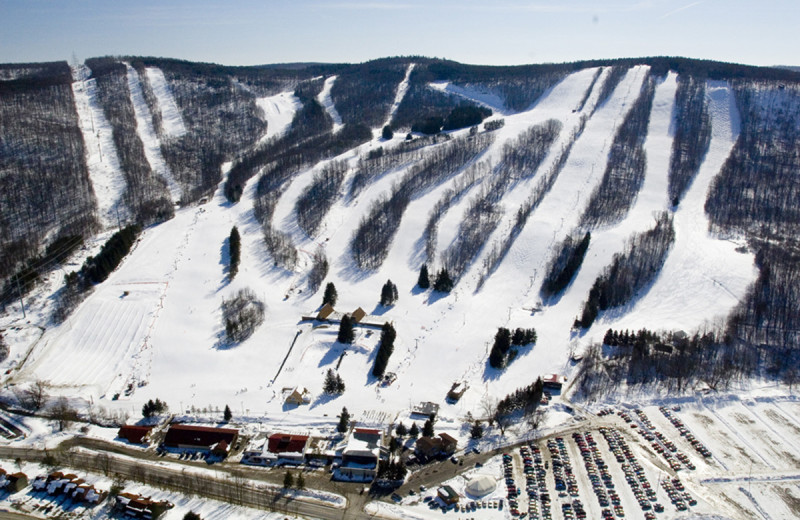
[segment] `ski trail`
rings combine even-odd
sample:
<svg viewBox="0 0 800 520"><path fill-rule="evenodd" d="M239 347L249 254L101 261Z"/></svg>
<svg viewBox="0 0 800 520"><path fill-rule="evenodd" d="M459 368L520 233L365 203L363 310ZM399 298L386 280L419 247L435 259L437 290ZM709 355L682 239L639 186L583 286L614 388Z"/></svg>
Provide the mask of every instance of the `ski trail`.
<svg viewBox="0 0 800 520"><path fill-rule="evenodd" d="M325 80L323 89L317 97L319 102L326 110L333 120L334 124L333 131L335 133L341 129L343 125L342 120L336 108L331 96L331 90L338 76L333 75Z"/></svg>
<svg viewBox="0 0 800 520"><path fill-rule="evenodd" d="M98 214L105 229L118 225L118 217L127 218L128 212L121 200L126 188L126 184L113 138L112 129L97 98L96 81L89 78L91 72L87 66L83 65L73 70L72 88L81 131L84 138L87 167L97 203Z"/></svg>
<svg viewBox="0 0 800 520"><path fill-rule="evenodd" d="M161 153L159 140L153 127L151 115L145 100L138 73L130 64L125 63L127 71L128 85L137 123L137 132L143 144L146 157L154 173L163 177L167 183L171 198L175 203L181 199L181 189L172 174Z"/></svg>
<svg viewBox="0 0 800 520"><path fill-rule="evenodd" d="M158 67L146 67L145 73L148 80L157 99L162 118L162 126L165 136L175 138L182 136L187 132L182 115L175 101L171 91L163 73Z"/></svg>
<svg viewBox="0 0 800 520"><path fill-rule="evenodd" d="M688 325L701 326L716 315L726 315L743 297L757 274L751 254L737 252L737 243L718 239L709 232L709 220L704 207L710 185L721 169L739 135L739 115L733 93L726 82L708 82L707 91L712 128L710 147L696 177L674 214L675 242L658 277L648 292L615 327L646 328L657 316L659 327L680 329ZM709 312L709 302L713 302L713 312Z"/></svg>
<svg viewBox="0 0 800 520"><path fill-rule="evenodd" d="M393 104L392 105L388 116L383 126L390 125L396 113L408 90L410 76L416 64L412 63L409 64L404 78L398 86Z"/></svg>
<svg viewBox="0 0 800 520"><path fill-rule="evenodd" d="M271 138L282 136L290 127L295 114L303 105L296 96L291 92L283 92L273 96L257 98L255 101L258 107L263 111L264 115L263 119L267 122L267 131L260 139L258 145Z"/></svg>

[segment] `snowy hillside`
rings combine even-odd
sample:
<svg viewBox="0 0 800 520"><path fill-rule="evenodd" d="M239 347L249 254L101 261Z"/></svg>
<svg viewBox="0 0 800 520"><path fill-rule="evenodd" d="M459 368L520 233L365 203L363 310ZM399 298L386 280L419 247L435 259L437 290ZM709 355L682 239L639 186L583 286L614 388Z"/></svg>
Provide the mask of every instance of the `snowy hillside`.
<svg viewBox="0 0 800 520"><path fill-rule="evenodd" d="M501 71L495 81L457 66L410 60L370 64L372 86L347 68L321 67L298 72L203 69L210 79L200 81L191 64L132 59L124 63L103 59L75 71L72 93L97 215L106 233L87 237L64 270L31 287L24 320L11 283L1 324L9 351L6 382L22 387L36 380L47 380L58 393L134 413L147 399L164 399L173 411L211 410L230 405L249 417L293 417L292 424L332 417L344 406L385 426L423 400L441 404L440 418L453 422L547 373L562 373L572 380L579 368L571 358L602 342L607 329L700 332L723 331L726 318L756 302L749 291L760 275L791 270L763 271L757 260L752 231L722 226L706 204L726 161L757 121L773 121L772 105L755 104L752 113L740 114L738 99L757 87L786 102L781 122L796 120L796 86L694 77L694 71L664 69L661 63L602 64L528 73ZM674 234L662 266L625 304L602 311L588 328L574 327L597 281L638 236L651 230L658 215L668 214ZM77 270L118 224L131 223L139 214L147 225L132 251L106 281L95 286L62 324L49 320L64 273ZM398 335L386 370L397 378L385 386L371 374L381 333L378 327L358 326L353 345L336 342L338 324L302 318L317 315L327 282L338 289L337 311L348 314L362 307L370 324L392 323ZM600 192L614 190L619 165L612 163L643 106L647 111L639 138L641 177L621 218L586 222ZM679 104L709 115L710 140L678 205L670 195L673 149L690 146L677 118ZM265 321L250 338L236 345L226 342L221 303L246 287L264 302ZM541 286L565 238L589 231L592 238L576 273L556 296L544 298ZM365 235L395 207L401 207L387 247L373 268L361 267L354 249L355 235ZM489 365L489 350L498 327L536 329L538 341L516 349L516 358L500 370ZM433 278L443 268L454 269L451 258L460 258L454 289L447 294L416 286L424 262ZM370 119L384 124L368 128L351 121L358 89L371 92ZM297 223L301 199L319 205L320 221L313 237ZM238 276L229 280L230 232L235 225L243 238ZM284 388L305 386L313 396L310 405L292 408L282 402ZM415 118L430 125L437 117L448 130L433 138L397 122ZM326 370L334 369L347 385L342 396L321 393ZM381 288L389 279L397 286L399 299L391 306L380 305ZM448 389L460 381L469 387L457 404L444 401ZM315 283L309 274L324 254L328 275ZM691 78L699 98L684 98L680 86ZM125 100L127 112L119 115L108 106L109 99ZM543 92L529 104L521 92L527 88ZM392 140L380 136L386 124L397 132ZM104 95L98 94L95 76L105 78ZM453 122L477 115L478 124ZM548 130L552 141L535 141ZM275 255L278 247L290 253L286 258Z"/></svg>

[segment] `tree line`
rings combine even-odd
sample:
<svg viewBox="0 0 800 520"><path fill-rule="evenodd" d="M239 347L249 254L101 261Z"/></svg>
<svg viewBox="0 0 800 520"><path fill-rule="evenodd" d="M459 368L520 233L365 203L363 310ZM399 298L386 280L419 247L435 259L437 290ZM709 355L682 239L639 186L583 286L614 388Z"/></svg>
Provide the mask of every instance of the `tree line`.
<svg viewBox="0 0 800 520"><path fill-rule="evenodd" d="M610 265L605 268L595 281L584 304L582 315L575 320L575 328L587 328L591 326L600 311L625 305L639 292L644 289L657 277L674 241L675 234L671 214L664 212L656 219L656 224L652 229L636 235L629 240L624 251L615 254Z"/></svg>
<svg viewBox="0 0 800 520"><path fill-rule="evenodd" d="M610 149L606 167L602 180L593 193L581 218L581 226L590 227L617 222L623 219L632 206L644 181L647 164L646 154L644 148L655 90L655 77L649 73L642 85L640 94L617 131Z"/></svg>
<svg viewBox="0 0 800 520"><path fill-rule="evenodd" d="M71 73L66 61L46 64L9 64L0 68L0 124L0 265L0 280L7 283L14 273L23 271L40 257L44 248L70 236L86 237L97 230L96 204L85 159L85 149L71 86Z"/></svg>
<svg viewBox="0 0 800 520"><path fill-rule="evenodd" d="M431 150L422 161L411 168L389 194L385 194L372 204L367 215L363 217L351 240L350 248L353 259L361 269L374 269L380 266L388 253L389 247L398 229L403 214L410 201L425 191L445 181L486 149L493 140L490 134L482 133L476 135L455 139Z"/></svg>
<svg viewBox="0 0 800 520"><path fill-rule="evenodd" d="M105 116L112 128L112 136L126 183L123 199L134 216L135 222L145 225L170 219L175 214L165 179L153 172L145 153L143 144L138 135L134 109L128 86L126 67L122 63L110 58L94 58L86 61L87 66L92 70L92 78L96 81L98 99L103 109Z"/></svg>
<svg viewBox="0 0 800 520"><path fill-rule="evenodd" d="M668 186L670 202L676 207L695 177L709 148L711 136L711 124L706 97L705 81L689 76L678 76L678 86L675 99L674 119L676 127L673 139L669 170L669 181Z"/></svg>

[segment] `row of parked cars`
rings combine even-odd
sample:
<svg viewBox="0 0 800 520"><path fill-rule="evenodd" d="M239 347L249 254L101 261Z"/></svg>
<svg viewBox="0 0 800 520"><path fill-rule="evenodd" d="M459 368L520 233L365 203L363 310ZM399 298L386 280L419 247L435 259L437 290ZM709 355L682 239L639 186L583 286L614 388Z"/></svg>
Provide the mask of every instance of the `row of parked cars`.
<svg viewBox="0 0 800 520"><path fill-rule="evenodd" d="M513 459L512 455L508 453L504 453L502 457L504 472L504 476L507 492L507 497L509 505L509 509L512 516L516 517L520 516L518 501L518 497L521 493L520 489L516 486L513 469Z"/></svg>
<svg viewBox="0 0 800 520"><path fill-rule="evenodd" d="M582 433L577 432L573 434L573 438L577 445L583 458L585 467L595 495L601 508L607 508L611 506L611 494L618 504L620 498L616 495L614 482L608 467L603 459L596 442L591 432Z"/></svg>
<svg viewBox="0 0 800 520"><path fill-rule="evenodd" d="M652 511L663 512L663 506L657 502L656 491L652 487L641 465L633 452L618 430L604 427L599 429L606 441L610 450L622 468L629 486L641 508L645 513L646 518L654 518ZM618 517L624 517L624 509L619 501L619 497L615 495L612 499L614 514ZM605 512L604 517L608 518Z"/></svg>
<svg viewBox="0 0 800 520"><path fill-rule="evenodd" d="M685 437L687 440L693 447L696 451L706 458L710 458L712 455L709 449L691 433L680 418L672 411L662 405L659 409L664 416L677 428L681 436Z"/></svg>
<svg viewBox="0 0 800 520"><path fill-rule="evenodd" d="M551 520L551 512L550 497L546 485L546 481L547 469L544 464L542 454L538 445L531 441L528 446L522 446L519 451L523 461L523 469L526 480L526 492L529 500L528 513L532 520L542 519L547 520Z"/></svg>
<svg viewBox="0 0 800 520"><path fill-rule="evenodd" d="M644 411L637 409L634 411L637 415L643 427L638 430L640 434L649 442L654 450L661 455L670 467L676 472L684 467L691 470L697 469L684 452L678 450L677 446L654 426Z"/></svg>

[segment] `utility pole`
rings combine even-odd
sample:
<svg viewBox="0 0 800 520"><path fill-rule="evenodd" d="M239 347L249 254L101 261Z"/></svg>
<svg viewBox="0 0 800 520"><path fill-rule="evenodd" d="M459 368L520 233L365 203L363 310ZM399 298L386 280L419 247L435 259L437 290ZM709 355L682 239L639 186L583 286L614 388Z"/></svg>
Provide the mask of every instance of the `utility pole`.
<svg viewBox="0 0 800 520"><path fill-rule="evenodd" d="M18 291L18 294L23 314L23 318L26 318L26 313L24 305L24 303L21 291L17 273L15 273L15 280Z"/></svg>

